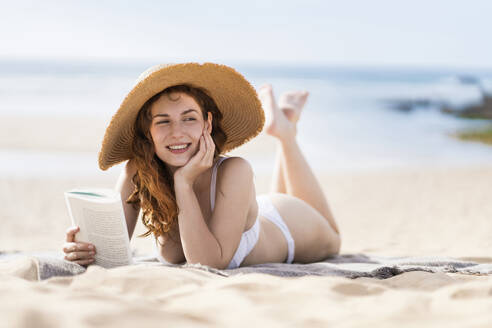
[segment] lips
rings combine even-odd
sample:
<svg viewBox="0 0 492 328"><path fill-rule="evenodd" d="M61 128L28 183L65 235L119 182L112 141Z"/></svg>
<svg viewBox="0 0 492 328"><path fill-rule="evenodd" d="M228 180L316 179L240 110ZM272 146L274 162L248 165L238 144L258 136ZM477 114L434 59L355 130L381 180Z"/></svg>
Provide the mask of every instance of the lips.
<svg viewBox="0 0 492 328"><path fill-rule="evenodd" d="M171 145L166 147L169 151L175 154L182 153L186 152L190 147L191 143L185 143L181 144L177 144Z"/></svg>

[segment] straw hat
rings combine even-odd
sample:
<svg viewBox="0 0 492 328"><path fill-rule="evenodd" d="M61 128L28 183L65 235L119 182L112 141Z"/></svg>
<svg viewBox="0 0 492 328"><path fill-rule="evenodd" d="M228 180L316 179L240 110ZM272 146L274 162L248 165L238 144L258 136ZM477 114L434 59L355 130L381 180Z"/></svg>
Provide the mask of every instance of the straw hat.
<svg viewBox="0 0 492 328"><path fill-rule="evenodd" d="M247 80L233 68L223 65L211 63L184 63L153 66L140 75L131 91L126 96L106 130L99 155L99 168L105 170L116 164L132 158L131 149L131 144L134 137L134 125L138 112L147 100L156 94L169 87L181 84L188 84L192 86L204 88L216 103L223 116L222 127L227 137L227 140L221 152L227 152L245 143L260 133L263 127L265 119L263 110L255 90Z"/></svg>

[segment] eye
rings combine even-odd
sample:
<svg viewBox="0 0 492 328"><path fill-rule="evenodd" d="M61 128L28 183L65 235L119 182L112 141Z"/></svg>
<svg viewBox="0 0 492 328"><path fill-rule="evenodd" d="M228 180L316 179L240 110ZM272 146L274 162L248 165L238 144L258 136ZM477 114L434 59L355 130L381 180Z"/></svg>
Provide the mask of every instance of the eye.
<svg viewBox="0 0 492 328"><path fill-rule="evenodd" d="M196 119L192 117L187 117L189 118L185 118L184 121L196 121Z"/></svg>
<svg viewBox="0 0 492 328"><path fill-rule="evenodd" d="M156 122L157 125L168 123L169 123L169 120L164 120Z"/></svg>

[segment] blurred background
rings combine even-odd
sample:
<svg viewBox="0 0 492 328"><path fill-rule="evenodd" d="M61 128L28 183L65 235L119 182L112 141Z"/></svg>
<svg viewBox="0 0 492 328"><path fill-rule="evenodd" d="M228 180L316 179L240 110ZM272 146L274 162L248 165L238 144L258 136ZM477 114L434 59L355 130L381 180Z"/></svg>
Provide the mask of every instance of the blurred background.
<svg viewBox="0 0 492 328"><path fill-rule="evenodd" d="M170 2L166 1L21 1L3 1L0 16L0 115L10 117L4 121L0 143L1 173L8 176L81 174L96 175L100 173L93 153L98 150L101 135L94 136L93 121L103 130L139 74L149 66L159 63L192 61L225 63L237 69L257 88L264 83L271 83L277 96L288 89L306 89L311 94L301 121L299 137L304 151L314 165L328 169L361 169L422 164L450 164L492 162L492 151L482 143L463 142L452 136L456 133L487 128L492 108L484 108L482 118L479 111L470 119L456 114L468 107L483 104L492 90L492 44L486 40L486 31L492 30L492 22L488 16L492 9L492 3L485 1L415 1L409 2L379 1L249 1L245 2L209 1ZM259 156L251 159L257 170L271 169L270 158ZM48 137L45 119L71 119L59 123Z"/></svg>
<svg viewBox="0 0 492 328"><path fill-rule="evenodd" d="M60 237L68 224L61 191L75 187L103 185L113 187L122 165L102 173L97 166L97 154L106 126L140 73L151 65L172 62L217 62L232 66L241 73L257 88L264 83L271 83L277 96L288 90L308 90L310 95L300 121L299 142L306 156L317 172L332 172L431 166L487 165L492 163L490 120L492 116L492 43L488 42L488 31L492 31L492 1L393 1L385 0L363 1L172 1L33 1L0 1L0 170L4 202L15 203L25 196L31 201L44 195L37 208L13 207L2 212L2 220L22 220L22 215L30 215L65 216L52 225ZM235 152L248 158L259 176L269 176L273 168L274 151L272 141L261 136ZM59 205L45 210L47 194ZM60 181L51 195L46 189L53 181ZM20 222L16 229L26 229ZM266 190L266 183L258 188Z"/></svg>

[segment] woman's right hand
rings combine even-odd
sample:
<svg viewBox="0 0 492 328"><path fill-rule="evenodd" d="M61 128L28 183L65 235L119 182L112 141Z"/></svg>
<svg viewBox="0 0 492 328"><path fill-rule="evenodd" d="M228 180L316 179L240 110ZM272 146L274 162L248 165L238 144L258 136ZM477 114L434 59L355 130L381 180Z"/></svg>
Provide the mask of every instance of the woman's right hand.
<svg viewBox="0 0 492 328"><path fill-rule="evenodd" d="M95 251L96 251L94 245L84 242L75 242L75 235L81 229L77 226L73 226L68 228L66 232L66 241L63 247L63 252L66 254L64 258L66 260L75 262L81 265L86 265L90 264L94 261Z"/></svg>

